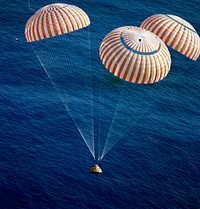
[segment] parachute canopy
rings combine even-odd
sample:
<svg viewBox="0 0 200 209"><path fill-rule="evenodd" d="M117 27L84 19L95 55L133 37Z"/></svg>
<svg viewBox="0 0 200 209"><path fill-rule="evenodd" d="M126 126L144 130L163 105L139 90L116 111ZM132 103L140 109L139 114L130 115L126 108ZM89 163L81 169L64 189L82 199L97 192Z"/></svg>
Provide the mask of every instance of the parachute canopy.
<svg viewBox="0 0 200 209"><path fill-rule="evenodd" d="M161 80L166 77L170 69L171 63L171 57L169 52L165 44L161 39L151 32L138 27L130 26L125 26L116 29L107 34L103 40L100 47L100 58L103 64L111 73L120 78L127 81L136 83L141 84L145 84L157 82Z"/></svg>
<svg viewBox="0 0 200 209"><path fill-rule="evenodd" d="M154 33L162 39L165 43L166 44L187 57L195 61L198 59L200 52L200 40L198 35L196 31L191 24L179 17L174 15L160 14L156 14L154 15L149 17L142 22L141 27L145 29L147 29Z"/></svg>
<svg viewBox="0 0 200 209"><path fill-rule="evenodd" d="M31 42L40 40L53 37L56 36L78 30L87 26L90 25L90 21L88 16L83 10L76 6L66 4L62 3L57 3L49 5L43 7L37 11L34 15L29 18L25 27L25 36L28 42Z"/></svg>

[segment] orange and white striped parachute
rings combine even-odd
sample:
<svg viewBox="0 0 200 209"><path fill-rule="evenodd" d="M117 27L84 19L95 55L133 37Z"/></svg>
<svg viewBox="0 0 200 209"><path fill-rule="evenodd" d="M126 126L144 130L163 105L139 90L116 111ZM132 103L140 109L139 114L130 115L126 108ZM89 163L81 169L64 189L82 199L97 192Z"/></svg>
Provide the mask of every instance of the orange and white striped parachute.
<svg viewBox="0 0 200 209"><path fill-rule="evenodd" d="M49 5L45 6L40 9L32 16L30 18L27 22L26 26L25 27L25 36L28 42L31 42L40 40L53 37L56 36L78 30L87 26L90 25L90 20L88 16L83 10L76 6L66 4L62 3L56 3Z"/></svg>
<svg viewBox="0 0 200 209"><path fill-rule="evenodd" d="M192 25L186 21L179 17L174 15L156 14L154 15L149 17L143 21L140 27L149 30L154 33L162 39L165 43L166 44L187 57L195 61L197 60L200 54L200 39L196 31Z"/></svg>
<svg viewBox="0 0 200 209"><path fill-rule="evenodd" d="M141 84L147 84L157 82L161 80L166 77L170 69L171 65L171 57L169 52L166 46L162 40L157 36L151 32L137 27L129 26L125 26L116 29L107 34L103 40L100 47L100 58L103 64L111 73L120 78L127 81L136 83Z"/></svg>

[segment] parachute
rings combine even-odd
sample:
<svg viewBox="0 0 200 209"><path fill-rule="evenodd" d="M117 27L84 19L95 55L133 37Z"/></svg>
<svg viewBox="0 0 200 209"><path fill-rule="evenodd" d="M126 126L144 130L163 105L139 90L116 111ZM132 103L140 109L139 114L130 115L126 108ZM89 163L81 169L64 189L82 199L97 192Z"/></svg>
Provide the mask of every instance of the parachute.
<svg viewBox="0 0 200 209"><path fill-rule="evenodd" d="M25 35L27 42L29 42L34 52L52 84L55 89L57 94L67 110L80 134L94 158L95 158L93 122L92 91L92 87L90 47L90 30L88 26L90 25L90 20L87 14L80 8L76 6L62 3L55 3L43 7L37 11L36 11L34 15L30 17L25 26Z"/></svg>
<svg viewBox="0 0 200 209"><path fill-rule="evenodd" d="M161 39L153 33L141 28L133 26L126 26L115 29L107 34L100 45L99 54L102 63L107 70L118 78L119 92L114 92L112 88L112 102L110 102L109 113L113 108L112 120L105 111L102 111L100 115L105 119L101 122L101 126L104 126L104 132L108 131L107 137L106 137L104 133L100 134L101 141L106 138L104 143L103 142L99 149L101 149L99 156L99 160L102 160L104 157L121 138L125 136L126 134L141 117L143 117L156 100L156 95L161 93L159 86L155 86L157 82L163 80L169 73L171 65L171 57L167 47ZM131 85L132 83L141 84L153 84L151 85ZM110 84L105 83L105 87ZM133 108L126 108L131 106ZM109 126L108 130L105 129ZM102 100L104 99L102 95Z"/></svg>
<svg viewBox="0 0 200 209"><path fill-rule="evenodd" d="M62 3L56 3L54 4L48 5L43 7L36 12L28 21L25 27L25 36L28 42L38 41L44 39L49 38L67 33L77 30L78 30L87 26L90 25L90 21L88 16L87 15L83 10L76 6L66 4Z"/></svg>
<svg viewBox="0 0 200 209"><path fill-rule="evenodd" d="M103 40L100 47L100 58L103 64L111 73L120 78L126 81L132 82L140 84L147 84L157 82L161 80L166 77L170 69L171 63L171 59L170 54L166 46L162 40L158 37L149 31L137 27L129 26L124 26L116 29L110 32Z"/></svg>
<svg viewBox="0 0 200 209"><path fill-rule="evenodd" d="M156 14L154 15L149 17L143 21L140 27L149 30L154 33L162 39L165 43L166 44L187 57L195 61L197 60L200 54L200 40L198 35L196 31L192 25L190 23L183 19L179 17L174 15L162 14Z"/></svg>

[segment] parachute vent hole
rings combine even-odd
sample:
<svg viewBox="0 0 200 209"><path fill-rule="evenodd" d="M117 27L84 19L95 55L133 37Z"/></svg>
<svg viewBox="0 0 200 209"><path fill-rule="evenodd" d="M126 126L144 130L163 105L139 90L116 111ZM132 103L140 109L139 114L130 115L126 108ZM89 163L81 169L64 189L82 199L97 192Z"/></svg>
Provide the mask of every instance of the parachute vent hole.
<svg viewBox="0 0 200 209"><path fill-rule="evenodd" d="M141 42L141 39L138 39L139 42Z"/></svg>

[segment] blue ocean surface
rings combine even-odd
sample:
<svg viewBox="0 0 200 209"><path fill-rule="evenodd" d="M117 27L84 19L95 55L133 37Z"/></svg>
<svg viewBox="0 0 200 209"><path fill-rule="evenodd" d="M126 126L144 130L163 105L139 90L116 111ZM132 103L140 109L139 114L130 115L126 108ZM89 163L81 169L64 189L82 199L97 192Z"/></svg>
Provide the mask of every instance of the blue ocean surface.
<svg viewBox="0 0 200 209"><path fill-rule="evenodd" d="M200 12L199 1L195 0L188 1L134 0L101 0L75 0L63 1L63 3L75 5L83 9L90 16L91 23L89 27L42 42L27 44L24 34L25 23L34 12L29 9L28 2L20 0L1 0L0 27L0 52L0 155L0 209L132 209L200 209L200 73L200 58L195 62L169 48L172 61L171 69L167 77L160 82L150 85L138 85L131 83L127 83L115 77L105 69L99 58L99 47L105 35L115 28L123 26L139 26L148 16L161 13L179 16L191 23L200 35ZM30 5L34 11L46 5L60 2L47 0L43 1L31 0ZM89 174L90 169L97 160L104 173L100 175Z"/></svg>

